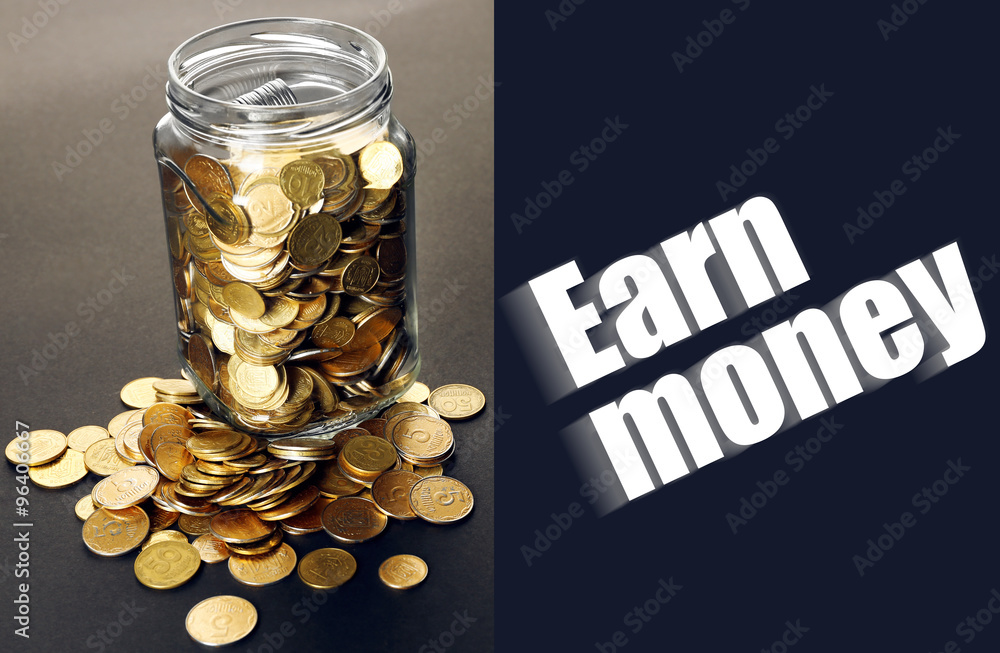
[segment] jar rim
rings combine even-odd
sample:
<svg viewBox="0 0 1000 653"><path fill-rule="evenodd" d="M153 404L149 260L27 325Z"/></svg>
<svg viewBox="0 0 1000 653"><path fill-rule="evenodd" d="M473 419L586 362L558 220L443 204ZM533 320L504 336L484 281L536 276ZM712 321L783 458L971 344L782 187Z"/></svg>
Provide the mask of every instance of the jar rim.
<svg viewBox="0 0 1000 653"><path fill-rule="evenodd" d="M249 126L254 134L265 137L273 131L282 135L313 133L319 128L331 129L334 125L364 119L387 109L391 93L391 76L384 47L375 38L352 26L322 19L290 17L270 17L239 21L215 27L192 36L177 47L168 58L167 102L171 112L195 128L209 127L230 134ZM342 60L335 63L360 78L354 86L317 98L279 106L248 105L234 101L236 97L220 98L201 92L193 84L211 71L211 62L218 58L230 64L241 57L261 57L271 43L286 50L280 54L305 58L325 55Z"/></svg>

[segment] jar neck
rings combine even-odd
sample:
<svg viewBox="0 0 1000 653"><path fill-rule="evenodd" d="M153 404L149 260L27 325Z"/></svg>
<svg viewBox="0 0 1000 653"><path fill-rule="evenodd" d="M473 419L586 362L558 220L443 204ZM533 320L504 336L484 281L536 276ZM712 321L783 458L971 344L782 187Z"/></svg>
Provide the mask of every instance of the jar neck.
<svg viewBox="0 0 1000 653"><path fill-rule="evenodd" d="M334 147L345 153L356 151L383 134L388 126L392 85L384 49L376 40L355 28L327 21L295 18L273 18L236 22L199 34L178 47L168 61L167 105L179 129L190 138L226 146L265 150L272 149ZM278 79L292 91L281 105L247 104L236 99Z"/></svg>

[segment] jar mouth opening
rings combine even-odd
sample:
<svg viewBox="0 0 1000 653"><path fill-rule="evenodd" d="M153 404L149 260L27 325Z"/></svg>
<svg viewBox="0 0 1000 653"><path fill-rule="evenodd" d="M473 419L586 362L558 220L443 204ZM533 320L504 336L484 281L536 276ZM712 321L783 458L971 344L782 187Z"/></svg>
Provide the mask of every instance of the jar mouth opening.
<svg viewBox="0 0 1000 653"><path fill-rule="evenodd" d="M223 25L198 34L178 46L168 59L167 99L171 112L192 126L227 132L243 128L263 134L276 130L286 135L359 118L387 108L391 92L391 82L385 50L379 42L364 32L344 24L309 18L280 17L248 20ZM291 98L279 106L236 102L237 98L276 80L290 88Z"/></svg>

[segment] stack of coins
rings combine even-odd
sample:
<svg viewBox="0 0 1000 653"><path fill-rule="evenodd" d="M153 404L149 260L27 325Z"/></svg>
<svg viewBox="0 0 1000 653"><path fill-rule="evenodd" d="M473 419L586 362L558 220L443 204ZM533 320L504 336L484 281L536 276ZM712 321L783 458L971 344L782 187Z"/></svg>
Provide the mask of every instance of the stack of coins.
<svg viewBox="0 0 1000 653"><path fill-rule="evenodd" d="M184 177L165 168L161 175L176 298L181 352L204 388L233 413L229 421L250 432L272 434L296 432L319 421L347 422L359 413L370 413L388 404L413 381L419 367L412 320L407 314L407 235L408 203L401 152L389 141L377 141L350 155L329 151L302 157L296 153L233 153L233 158L219 160L205 154L182 155ZM191 397L186 388L166 386L155 389L162 399Z"/></svg>
<svg viewBox="0 0 1000 653"><path fill-rule="evenodd" d="M179 405L194 404L200 404L202 401L194 384L185 379L161 379L152 383L152 387L155 392L156 401Z"/></svg>
<svg viewBox="0 0 1000 653"><path fill-rule="evenodd" d="M397 413L387 421L386 428L387 435L398 450L401 457L408 462L416 466L432 466L442 463L452 455L455 449L454 437L450 426L441 418L414 412Z"/></svg>
<svg viewBox="0 0 1000 653"><path fill-rule="evenodd" d="M331 589L354 576L358 563L348 551L333 547L314 550L299 558L284 537L324 531L337 543L358 544L379 535L391 521L420 519L441 525L464 519L473 509L473 495L462 482L442 475L442 464L455 449L453 432L434 409L417 401L399 402L377 417L328 438L284 438L269 442L226 426L200 405L165 402L164 397L191 399L190 386L184 380L149 377L131 382L122 391L122 400L135 408L116 415L105 427L83 426L65 436L54 430L35 430L7 445L6 456L14 464L25 454L31 480L44 487L66 487L84 478L89 471L105 478L75 504L74 512L84 522L82 536L87 549L106 558L138 551L133 570L138 581L152 589L174 589L195 577L202 565L227 561L230 574L241 583L257 587L278 582L296 570L303 583L318 589ZM390 588L411 589L428 577L427 563L413 554L392 555L378 569L379 578ZM209 644L198 626L206 615L234 597L215 597L192 609L187 626L194 638ZM420 400L435 396L422 384L407 399ZM250 628L257 615L252 605L241 606ZM461 396L482 394L467 385Z"/></svg>

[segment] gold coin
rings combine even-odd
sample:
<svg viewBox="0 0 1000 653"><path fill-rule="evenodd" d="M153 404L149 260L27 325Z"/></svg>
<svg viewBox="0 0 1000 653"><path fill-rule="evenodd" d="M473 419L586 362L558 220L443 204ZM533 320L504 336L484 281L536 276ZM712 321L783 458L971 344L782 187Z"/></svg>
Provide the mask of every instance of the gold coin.
<svg viewBox="0 0 1000 653"><path fill-rule="evenodd" d="M160 486L160 497L168 507L181 513L192 515L214 515L221 511L219 507L205 500L184 496L177 492L178 483L168 482Z"/></svg>
<svg viewBox="0 0 1000 653"><path fill-rule="evenodd" d="M137 409L147 408L157 402L155 390L153 388L153 383L162 380L158 377L144 377L130 382L123 387L120 393L121 400L127 405Z"/></svg>
<svg viewBox="0 0 1000 653"><path fill-rule="evenodd" d="M155 391L165 394L178 395L197 395L197 390L193 383L185 379L162 379L152 384Z"/></svg>
<svg viewBox="0 0 1000 653"><path fill-rule="evenodd" d="M322 513L326 506L334 500L325 496L320 496L316 500L308 509L303 512L281 520L280 525L284 531L293 534L303 534L315 532L322 530Z"/></svg>
<svg viewBox="0 0 1000 653"><path fill-rule="evenodd" d="M100 426L82 426L70 432L67 436L67 440L69 448L84 453L89 445L98 440L110 437L109 431Z"/></svg>
<svg viewBox="0 0 1000 653"><path fill-rule="evenodd" d="M110 437L114 438L117 434L126 424L135 419L141 419L143 413L143 409L133 409L120 413L110 420L107 429Z"/></svg>
<svg viewBox="0 0 1000 653"><path fill-rule="evenodd" d="M194 457L188 450L185 445L174 442L164 442L154 450L154 461L158 470L166 477L172 481L179 480L181 470L186 466L194 463Z"/></svg>
<svg viewBox="0 0 1000 653"><path fill-rule="evenodd" d="M167 510L155 504L149 508L150 529L151 533L160 532L178 522L179 513Z"/></svg>
<svg viewBox="0 0 1000 653"><path fill-rule="evenodd" d="M118 454L115 448L114 439L106 438L95 442L88 447L84 455L84 462L87 469L100 476L109 476L133 465L132 461L127 461Z"/></svg>
<svg viewBox="0 0 1000 653"><path fill-rule="evenodd" d="M385 307L366 312L355 316L356 326L355 340L360 343L375 341L384 341L393 333L397 324L402 317L402 311L395 307Z"/></svg>
<svg viewBox="0 0 1000 653"><path fill-rule="evenodd" d="M279 329L289 325L296 319L299 309L299 305L293 301L283 297L273 299L263 315L260 316L260 322L273 329Z"/></svg>
<svg viewBox="0 0 1000 653"><path fill-rule="evenodd" d="M302 558L298 566L298 575L303 582L314 589L325 590L340 586L352 578L357 569L357 563L354 557L347 551L337 548L322 548L310 552Z"/></svg>
<svg viewBox="0 0 1000 653"><path fill-rule="evenodd" d="M83 527L83 540L88 549L101 556L110 557L122 555L140 546L149 532L149 520L146 514L141 508L134 506L120 510L109 510L101 507L88 517Z"/></svg>
<svg viewBox="0 0 1000 653"><path fill-rule="evenodd" d="M373 435L371 433L363 428L355 427L340 431L333 437L334 449L334 453L339 456L340 453L349 441L358 437Z"/></svg>
<svg viewBox="0 0 1000 653"><path fill-rule="evenodd" d="M259 555L249 556L234 554L230 556L228 564L230 572L237 581L252 586L263 586L278 582L289 575L296 567L297 558L295 552L287 543L283 543L277 548Z"/></svg>
<svg viewBox="0 0 1000 653"><path fill-rule="evenodd" d="M221 505L225 501L241 494L253 484L253 480L248 477L243 477L236 482L218 491L209 497L210 500Z"/></svg>
<svg viewBox="0 0 1000 653"><path fill-rule="evenodd" d="M381 533L387 524L388 519L376 506L373 501L357 497L343 497L334 501L325 508L322 517L323 529L336 540L347 543L359 543L367 540Z"/></svg>
<svg viewBox="0 0 1000 653"><path fill-rule="evenodd" d="M449 452L454 443L453 434L451 428L444 420L421 414L411 414L404 416L389 427L389 435L394 445L399 449L400 453L413 462L418 462L422 460L434 461Z"/></svg>
<svg viewBox="0 0 1000 653"><path fill-rule="evenodd" d="M429 466L431 467L415 465L412 471L422 477L435 476L439 476L443 475L443 466L439 465Z"/></svg>
<svg viewBox="0 0 1000 653"><path fill-rule="evenodd" d="M250 484L246 485L241 482L226 489L231 489L237 484L243 487L232 493L222 490L211 499L221 506L240 505L252 501L263 491L268 489L281 480L284 472L279 470L278 472L268 472L252 475Z"/></svg>
<svg viewBox="0 0 1000 653"><path fill-rule="evenodd" d="M230 465L226 462L212 462L200 460L193 460L196 469L201 472L218 476L240 476L246 473L246 469Z"/></svg>
<svg viewBox="0 0 1000 653"><path fill-rule="evenodd" d="M94 502L90 494L87 494L79 499L74 508L74 511L80 520L85 522L89 516L95 512L98 507Z"/></svg>
<svg viewBox="0 0 1000 653"><path fill-rule="evenodd" d="M224 245L235 246L245 242L250 232L250 225L247 217L242 208L234 203L231 198L219 193L213 193L207 198L208 204L215 216L208 216L208 226L216 245Z"/></svg>
<svg viewBox="0 0 1000 653"><path fill-rule="evenodd" d="M416 515L409 504L409 494L413 486L422 478L418 474L400 469L387 471L379 476L374 482L371 489L373 499L379 509L389 516L403 520L415 519Z"/></svg>
<svg viewBox="0 0 1000 653"><path fill-rule="evenodd" d="M255 288L244 282L237 281L228 284L222 288L223 298L230 309L237 311L247 317L255 319L264 315L266 308L263 298Z"/></svg>
<svg viewBox="0 0 1000 653"><path fill-rule="evenodd" d="M154 423L153 426L155 427L149 440L148 447L155 452L158 447L168 442L173 443L180 444L185 446L189 440L195 433L184 426L173 424L160 424Z"/></svg>
<svg viewBox="0 0 1000 653"><path fill-rule="evenodd" d="M158 402L142 411L142 426L148 426L151 424L178 426L186 429L193 416L189 410L179 405L163 402Z"/></svg>
<svg viewBox="0 0 1000 653"><path fill-rule="evenodd" d="M398 589L406 589L411 588L423 581L427 577L428 567L424 560L414 555L408 554L399 554L391 557L384 561L379 568L379 576L383 583L390 587Z"/></svg>
<svg viewBox="0 0 1000 653"><path fill-rule="evenodd" d="M281 377L275 367L270 365L255 365L248 363L241 363L237 369L235 377L230 381L235 381L239 388L252 397L265 399L274 395L279 389L281 382Z"/></svg>
<svg viewBox="0 0 1000 653"><path fill-rule="evenodd" d="M263 167L249 172L243 179L239 185L239 194L244 196L255 186L260 183L278 183L277 176L279 172L279 168L269 167Z"/></svg>
<svg viewBox="0 0 1000 653"><path fill-rule="evenodd" d="M234 192L232 180L225 166L213 157L202 154L195 154L186 161L184 167L184 172L194 184L198 192L204 197L212 193L222 193L232 197ZM191 205L197 207L201 205L193 195L188 194L188 198Z"/></svg>
<svg viewBox="0 0 1000 653"><path fill-rule="evenodd" d="M463 518L471 512L474 502L472 493L464 484L457 480L446 476L433 476L422 479L413 486L410 493L410 504L417 516L427 521L440 524L453 522Z"/></svg>
<svg viewBox="0 0 1000 653"><path fill-rule="evenodd" d="M226 560L230 557L230 551L224 542L213 536L209 533L205 533L196 538L192 544L199 552L202 562L212 564Z"/></svg>
<svg viewBox="0 0 1000 653"><path fill-rule="evenodd" d="M299 491L295 494L285 499L273 507L259 511L258 515L262 520L269 521L277 521L292 517L305 511L319 498L319 490L314 485L309 485Z"/></svg>
<svg viewBox="0 0 1000 653"><path fill-rule="evenodd" d="M45 429L41 430L28 431L26 437L16 436L7 446L5 450L5 456L12 464L26 464L30 466L42 465L53 461L60 457L67 449L67 441L65 436L60 432L54 430Z"/></svg>
<svg viewBox="0 0 1000 653"><path fill-rule="evenodd" d="M379 242L376 252L376 257L383 275L390 276L396 276L404 274L406 270L407 254L404 241L401 237L391 237L389 238L382 238Z"/></svg>
<svg viewBox="0 0 1000 653"><path fill-rule="evenodd" d="M150 545L139 554L134 564L134 572L140 583L153 589L172 589L184 584L193 576L200 566L201 561L199 553L190 543L167 540Z"/></svg>
<svg viewBox="0 0 1000 653"><path fill-rule="evenodd" d="M136 505L150 496L156 488L160 478L159 473L152 467L142 465L127 468L115 473L99 482L93 489L92 494L95 502L106 508L118 510Z"/></svg>
<svg viewBox="0 0 1000 653"><path fill-rule="evenodd" d="M257 622L257 613L251 602L236 596L222 595L203 600L190 610L185 620L185 627L193 640L207 646L219 646L233 643L243 638L252 631Z"/></svg>
<svg viewBox="0 0 1000 653"><path fill-rule="evenodd" d="M63 455L55 460L46 464L29 467L28 474L32 481L42 487L53 489L68 487L82 480L87 475L87 469L84 463L84 455L75 449L67 449Z"/></svg>
<svg viewBox="0 0 1000 653"><path fill-rule="evenodd" d="M350 157L333 155L317 158L316 163L324 170L325 184L325 189L334 189L347 182L353 166L353 161Z"/></svg>
<svg viewBox="0 0 1000 653"><path fill-rule="evenodd" d="M369 144L361 151L358 163L362 176L368 183L365 188L387 189L392 187L401 177L403 170L402 156L397 147L388 141L380 141Z"/></svg>
<svg viewBox="0 0 1000 653"><path fill-rule="evenodd" d="M210 338L216 348L225 353L231 355L235 353L235 326L217 321L211 328Z"/></svg>
<svg viewBox="0 0 1000 653"><path fill-rule="evenodd" d="M216 487L206 488L214 491L230 485L239 480L237 476L225 475L227 476L206 473L199 470L195 464L189 464L181 469L180 476L185 483L191 485L197 485L214 486Z"/></svg>
<svg viewBox="0 0 1000 653"><path fill-rule="evenodd" d="M388 199L391 192L390 188L381 189L368 187L364 189L364 198L361 209L361 213L367 213L376 209L384 203Z"/></svg>
<svg viewBox="0 0 1000 653"><path fill-rule="evenodd" d="M250 557L270 552L281 545L283 538L283 531L277 528L272 535L264 539L246 544L225 543L227 547L230 551L231 555L235 554Z"/></svg>
<svg viewBox="0 0 1000 653"><path fill-rule="evenodd" d="M357 426L357 428L366 430L371 435L379 438L386 439L385 432L386 420L381 418L373 418L360 422Z"/></svg>
<svg viewBox="0 0 1000 653"><path fill-rule="evenodd" d="M363 374L373 367L377 362L381 353L381 347L379 343L375 342L368 347L355 350L347 351L342 355L328 361L324 361L320 365L331 380ZM359 411L365 410L370 404L374 403L374 397L355 397L345 398L341 403L341 407L349 408ZM354 400L360 400L356 404Z"/></svg>
<svg viewBox="0 0 1000 653"><path fill-rule="evenodd" d="M317 463L313 462L307 462L300 465L287 468L285 477L272 488L266 488L255 498L258 500L281 493L286 493L290 490L297 487L302 484L313 475L317 468ZM278 504L272 501L270 505L258 509L263 509Z"/></svg>
<svg viewBox="0 0 1000 653"><path fill-rule="evenodd" d="M192 369L202 382L211 390L216 389L216 376L215 359L211 342L203 334L195 333L190 336L187 349L187 359Z"/></svg>
<svg viewBox="0 0 1000 653"><path fill-rule="evenodd" d="M290 233L287 242L288 251L293 262L301 266L311 267L320 265L332 256L340 245L342 237L342 229L340 223L334 217L324 213L316 213L300 221Z"/></svg>
<svg viewBox="0 0 1000 653"><path fill-rule="evenodd" d="M210 523L210 531L215 537L228 543L244 544L253 542L272 535L276 528L276 524L262 520L250 509L236 509L222 512L215 516Z"/></svg>
<svg viewBox="0 0 1000 653"><path fill-rule="evenodd" d="M380 271L377 260L370 256L364 255L352 260L344 269L342 280L344 291L347 295L356 296L363 295L373 289L379 277Z"/></svg>
<svg viewBox="0 0 1000 653"><path fill-rule="evenodd" d="M279 183L273 183L264 180L256 184L244 194L244 207L249 217L253 232L262 236L277 235L290 226L295 216L294 208L291 201L284 195Z"/></svg>
<svg viewBox="0 0 1000 653"><path fill-rule="evenodd" d="M325 294L321 294L312 299L301 304L298 316L297 322L303 322L303 324L296 326L295 322L288 328L302 328L319 321L326 311L327 299Z"/></svg>
<svg viewBox="0 0 1000 653"><path fill-rule="evenodd" d="M210 534L210 528L211 516L197 515L181 514L178 521L178 525L181 531L190 535L199 535Z"/></svg>
<svg viewBox="0 0 1000 653"><path fill-rule="evenodd" d="M389 420L394 417L409 412L413 412L438 417L436 411L428 406L415 402L404 402L400 401L395 404L385 411L382 415L384 419Z"/></svg>
<svg viewBox="0 0 1000 653"><path fill-rule="evenodd" d="M430 392L428 386L420 382L415 382L411 388L397 399L397 402L405 402L422 403L428 399Z"/></svg>
<svg viewBox="0 0 1000 653"><path fill-rule="evenodd" d="M186 446L192 454L200 458L203 454L217 454L225 452L239 446L243 440L242 435L236 431L226 430L216 430L199 433L186 440Z"/></svg>
<svg viewBox="0 0 1000 653"><path fill-rule="evenodd" d="M268 445L268 451L276 455L280 453L299 453L303 454L314 453L320 455L333 452L335 448L335 442L329 439L302 437L296 437L294 438L284 438L276 440L272 440Z"/></svg>
<svg viewBox="0 0 1000 653"><path fill-rule="evenodd" d="M340 460L348 465L350 470L366 474L382 472L392 467L397 461L396 449L385 439L370 435L364 435L352 439L345 444L340 454Z"/></svg>
<svg viewBox="0 0 1000 653"><path fill-rule="evenodd" d="M344 476L336 462L326 464L320 471L315 481L322 495L328 497L333 498L349 496L359 493L364 489L364 485L353 481Z"/></svg>
<svg viewBox="0 0 1000 653"><path fill-rule="evenodd" d="M460 420L469 418L479 413L485 407L485 398L482 392L471 386L463 384L448 384L440 387L431 392L428 398L428 404L433 408L443 417L447 419Z"/></svg>
<svg viewBox="0 0 1000 653"><path fill-rule="evenodd" d="M139 438L144 428L141 421L132 421L125 425L118 433L114 439L116 450L120 456L134 463L141 463L146 462L139 450Z"/></svg>
<svg viewBox="0 0 1000 653"><path fill-rule="evenodd" d="M176 530L161 530L150 533L141 546L142 551L154 544L167 541L173 541L187 544L188 540L186 535Z"/></svg>
<svg viewBox="0 0 1000 653"><path fill-rule="evenodd" d="M325 182L325 176L322 168L314 162L302 159L298 159L285 164L281 169L279 176L280 188L287 198L300 207L309 207L322 199Z"/></svg>
<svg viewBox="0 0 1000 653"><path fill-rule="evenodd" d="M316 326L313 330L311 336L313 342L320 347L339 348L345 347L353 339L356 330L354 324L349 319L342 317L337 317Z"/></svg>

